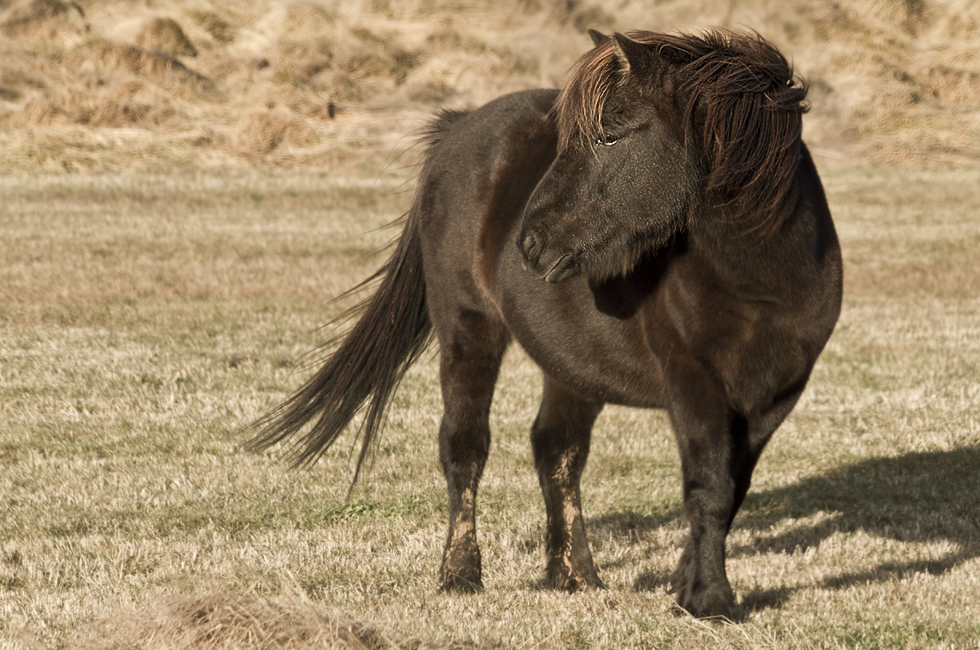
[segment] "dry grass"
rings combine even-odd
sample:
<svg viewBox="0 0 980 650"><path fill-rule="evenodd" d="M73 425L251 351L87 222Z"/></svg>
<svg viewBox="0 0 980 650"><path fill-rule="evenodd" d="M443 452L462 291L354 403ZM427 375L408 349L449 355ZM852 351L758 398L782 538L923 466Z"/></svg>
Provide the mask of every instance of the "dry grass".
<svg viewBox="0 0 980 650"><path fill-rule="evenodd" d="M101 620L72 646L81 650L238 650L244 648L273 648L287 650L314 648L329 650L399 650L406 648L421 650L427 646L417 642L407 643L339 615L329 616L297 586L284 596L257 596L252 588L244 593L235 588L213 584L200 586L195 592L161 599L153 608L126 612Z"/></svg>
<svg viewBox="0 0 980 650"><path fill-rule="evenodd" d="M437 104L470 108L511 90L561 84L566 70L589 45L584 28L676 30L721 26L757 30L778 43L811 83L813 111L807 123L807 138L825 160L869 159L903 164L976 162L980 154L980 113L975 100L980 81L980 4L975 0L859 0L845 4L811 0L688 1L567 2L556 0L410 0L405 2L313 0L205 3L171 0L149 4L115 1L12 0L0 6L0 169L7 171L165 170L190 167L233 169L255 165L345 172L380 169L406 133L418 128Z"/></svg>
<svg viewBox="0 0 980 650"><path fill-rule="evenodd" d="M324 335L315 329L341 307L324 303L377 267L376 251L394 234L380 227L406 207L412 196L400 175L358 180L301 174L7 176L0 182L0 468L0 648L454 648L975 648L980 634L980 499L975 480L980 461L980 233L980 175L974 168L931 172L853 167L824 174L846 254L846 297L841 320L801 402L763 456L749 497L729 541L729 570L746 620L737 625L705 624L675 615L665 585L684 538L677 456L664 414L610 407L601 415L585 480L585 509L596 561L609 590L568 595L540 589L543 511L526 438L541 387L538 372L517 350L507 356L493 414L494 443L479 506L487 590L471 597L437 594L435 572L445 532L445 490L435 448L440 405L434 357L414 368L399 394L375 464L349 503L343 500L353 463L343 443L311 471L291 472L270 457L241 453L242 426L284 397L308 372L296 362Z"/></svg>
<svg viewBox="0 0 980 650"><path fill-rule="evenodd" d="M980 7L976 0L856 0L848 5L817 0L666 1L460 0L247 2L0 0L0 501L0 650L35 648L764 648L978 648L980 585L980 387L980 172L980 112L975 98L980 72ZM411 201L409 138L436 106L471 107L509 90L556 85L588 43L584 28L695 29L710 25L756 28L788 53L812 86L806 136L822 165L846 258L846 297L841 320L800 404L768 449L729 542L729 569L745 619L738 625L706 624L675 615L665 585L684 538L676 454L664 415L609 407L600 418L585 483L585 509L597 564L610 590L569 595L540 590L543 512L526 439L540 389L539 373L518 350L508 355L493 414L494 443L479 507L487 590L469 598L436 593L435 571L445 530L445 496L434 440L441 411L433 356L414 368L399 394L375 464L350 503L344 501L351 449L339 445L312 472L290 472L271 458L241 453L242 427L283 398L308 372L299 360L324 334L316 329L342 307L327 302L379 266L378 251L396 234L382 227ZM895 166L848 166L868 159Z"/></svg>

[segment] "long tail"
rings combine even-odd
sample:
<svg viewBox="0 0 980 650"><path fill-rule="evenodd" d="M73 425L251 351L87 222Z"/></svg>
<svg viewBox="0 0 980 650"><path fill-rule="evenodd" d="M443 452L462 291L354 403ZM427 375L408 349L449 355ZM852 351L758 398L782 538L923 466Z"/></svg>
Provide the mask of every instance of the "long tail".
<svg viewBox="0 0 980 650"><path fill-rule="evenodd" d="M432 339L432 327L427 308L418 223L418 209L414 205L408 215L407 223L393 255L381 269L358 287L382 278L375 294L337 319L341 321L358 317L356 324L338 339L339 343L327 361L311 379L293 395L254 424L261 431L245 445L248 450L262 450L298 434L312 421L312 427L298 438L286 457L295 466L312 465L339 436L366 403L365 417L361 429L363 440L351 486L356 482L363 462L383 425L390 400L408 368L424 351Z"/></svg>

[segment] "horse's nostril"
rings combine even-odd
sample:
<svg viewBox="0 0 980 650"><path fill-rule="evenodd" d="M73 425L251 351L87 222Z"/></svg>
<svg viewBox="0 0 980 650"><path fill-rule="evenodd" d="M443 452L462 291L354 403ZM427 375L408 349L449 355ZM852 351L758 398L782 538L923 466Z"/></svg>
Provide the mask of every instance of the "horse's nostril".
<svg viewBox="0 0 980 650"><path fill-rule="evenodd" d="M521 245L522 253L523 251L525 257L529 259L533 257L540 249L540 245L538 240L533 233L527 235L524 239Z"/></svg>

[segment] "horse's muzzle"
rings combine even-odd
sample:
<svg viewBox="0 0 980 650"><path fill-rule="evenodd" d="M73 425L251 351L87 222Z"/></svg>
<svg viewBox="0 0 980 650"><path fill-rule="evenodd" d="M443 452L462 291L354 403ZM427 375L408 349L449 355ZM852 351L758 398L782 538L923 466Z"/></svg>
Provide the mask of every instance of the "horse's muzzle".
<svg viewBox="0 0 980 650"><path fill-rule="evenodd" d="M576 274L573 257L570 253L566 253L559 258L552 266L548 272L544 275L544 279L551 283L558 283Z"/></svg>
<svg viewBox="0 0 980 650"><path fill-rule="evenodd" d="M539 238L532 232L527 235L520 243L520 248L523 254L526 269L528 259L529 260L536 260L540 253L542 246Z"/></svg>
<svg viewBox="0 0 980 650"><path fill-rule="evenodd" d="M522 260L523 268L536 277L542 278L551 283L559 282L575 274L575 268L574 259L571 253L563 253L556 259L547 259L550 257L545 252L544 240L541 236L531 232L519 239L519 248L522 254Z"/></svg>

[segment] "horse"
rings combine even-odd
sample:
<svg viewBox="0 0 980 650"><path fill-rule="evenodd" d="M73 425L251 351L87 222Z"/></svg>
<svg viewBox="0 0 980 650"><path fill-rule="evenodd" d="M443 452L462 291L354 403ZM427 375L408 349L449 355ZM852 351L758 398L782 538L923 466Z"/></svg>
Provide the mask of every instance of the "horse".
<svg viewBox="0 0 980 650"><path fill-rule="evenodd" d="M438 434L439 457L448 489L448 531L439 574L441 590L463 592L482 589L481 555L476 532L477 492L490 447L489 413L503 354L514 340L543 371L543 395L529 436L546 511L545 585L561 591L604 587L591 556L579 493L595 420L606 403L667 410L680 455L684 510L691 531L669 585L679 607L697 617L733 617L738 609L725 567L726 536L750 486L752 471L771 436L797 402L840 314L842 265L839 243L818 173L801 137L806 88L776 47L756 33L710 30L697 35L635 31L609 36L590 31L595 46L580 58L562 90L537 89L508 94L472 111L441 110L421 137L426 145L414 199L392 256L372 278L376 292L342 317L352 323L320 370L289 398L262 418L248 448L262 450L292 437L286 456L296 465L312 465L362 410L362 442L353 481L381 429L390 400L408 367L437 339L443 412Z"/></svg>

